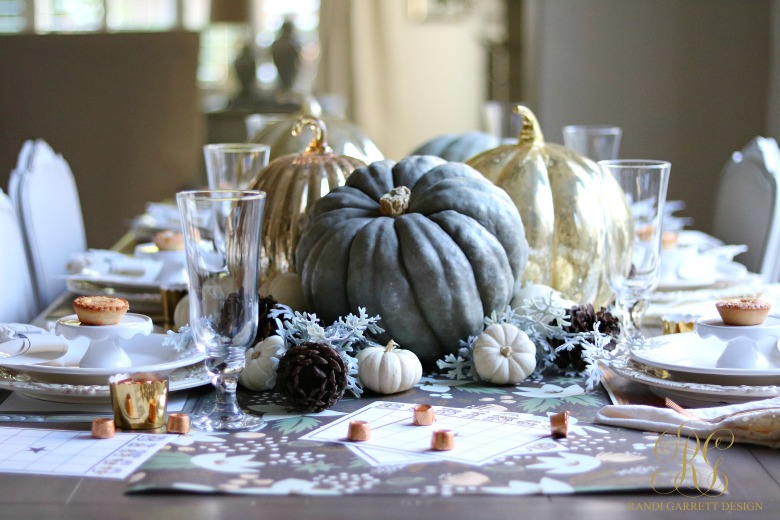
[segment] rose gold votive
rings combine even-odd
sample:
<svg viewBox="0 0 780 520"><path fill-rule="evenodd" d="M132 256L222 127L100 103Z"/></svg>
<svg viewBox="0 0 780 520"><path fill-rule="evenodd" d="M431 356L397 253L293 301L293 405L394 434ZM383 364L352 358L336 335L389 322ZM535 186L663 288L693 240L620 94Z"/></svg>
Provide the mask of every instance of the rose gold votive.
<svg viewBox="0 0 780 520"><path fill-rule="evenodd" d="M562 438L567 437L568 433L568 422L569 414L568 410L563 412L554 414L550 416L551 434L553 438Z"/></svg>
<svg viewBox="0 0 780 520"><path fill-rule="evenodd" d="M370 439L370 426L368 422L358 420L354 420L350 421L348 431L348 440L357 442L366 441Z"/></svg>
<svg viewBox="0 0 780 520"><path fill-rule="evenodd" d="M179 434L187 434L190 430L190 418L187 414L181 413L172 413L168 415L166 430L168 433Z"/></svg>
<svg viewBox="0 0 780 520"><path fill-rule="evenodd" d="M435 430L432 436L431 449L437 451L446 451L454 449L455 445L454 432L451 430Z"/></svg>
<svg viewBox="0 0 780 520"><path fill-rule="evenodd" d="M113 418L95 418L92 422L91 433L92 431L92 437L98 439L106 439L114 437L116 432L116 426Z"/></svg>
<svg viewBox="0 0 780 520"><path fill-rule="evenodd" d="M413 422L415 425L426 426L433 424L435 421L435 415L434 410L432 406L427 404L415 406L414 411Z"/></svg>

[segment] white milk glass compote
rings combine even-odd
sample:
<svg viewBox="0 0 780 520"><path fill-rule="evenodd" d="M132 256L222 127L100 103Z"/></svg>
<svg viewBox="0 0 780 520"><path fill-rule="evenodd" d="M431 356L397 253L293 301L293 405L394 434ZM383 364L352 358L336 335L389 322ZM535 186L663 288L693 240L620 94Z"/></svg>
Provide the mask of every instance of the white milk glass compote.
<svg viewBox="0 0 780 520"><path fill-rule="evenodd" d="M216 388L215 407L210 413L195 420L194 426L205 431L235 431L259 429L264 424L259 417L245 414L238 405L236 395L237 379L245 364L245 352L255 337L258 325L258 265L263 214L266 194L258 191L209 190L180 192L176 195L184 232L189 280L189 321L196 345L205 350L207 367Z"/></svg>
<svg viewBox="0 0 780 520"><path fill-rule="evenodd" d="M641 328L641 319L646 309L650 295L658 285L660 274L660 261L663 212L666 196L671 164L665 161L639 160L612 160L598 162L603 175L611 175L623 190L632 214L634 233L630 264L616 255L606 254L607 262L606 271L610 286L615 294L615 307L622 320L622 336L629 337L637 335ZM610 244L607 238L606 243L609 249Z"/></svg>

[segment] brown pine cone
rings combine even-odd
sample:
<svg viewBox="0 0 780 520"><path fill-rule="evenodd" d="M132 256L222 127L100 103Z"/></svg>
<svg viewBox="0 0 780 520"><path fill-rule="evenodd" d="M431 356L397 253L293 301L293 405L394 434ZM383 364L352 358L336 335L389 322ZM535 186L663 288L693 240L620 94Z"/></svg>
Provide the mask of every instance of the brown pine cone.
<svg viewBox="0 0 780 520"><path fill-rule="evenodd" d="M278 302L271 295L259 298L259 317L257 335L254 342L252 343L253 345L273 335L277 335L276 321L269 316L270 311L276 308Z"/></svg>
<svg viewBox="0 0 780 520"><path fill-rule="evenodd" d="M343 396L347 383L347 365L335 349L323 343L306 342L290 348L280 360L278 365L276 390L282 394L291 407L300 411L320 412L330 407Z"/></svg>
<svg viewBox="0 0 780 520"><path fill-rule="evenodd" d="M573 306L568 312L569 326L563 327L564 331L571 333L588 332L593 331L594 323L599 322L599 332L612 336L613 340L609 345L608 350L612 350L620 333L620 321L603 307L596 311L591 303L580 306ZM582 357L582 349L579 345L569 350L560 351L555 360L556 365L562 369L571 368L576 371L582 371L587 367ZM559 340L551 340L550 343L553 348L560 346L563 342Z"/></svg>

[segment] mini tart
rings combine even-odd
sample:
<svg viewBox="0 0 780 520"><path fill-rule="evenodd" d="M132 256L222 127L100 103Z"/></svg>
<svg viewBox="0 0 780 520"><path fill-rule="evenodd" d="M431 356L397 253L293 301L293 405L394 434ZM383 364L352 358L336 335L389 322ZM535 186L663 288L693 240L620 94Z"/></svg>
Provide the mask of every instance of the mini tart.
<svg viewBox="0 0 780 520"><path fill-rule="evenodd" d="M77 298L73 302L73 307L81 325L112 325L120 323L129 308L129 304L127 300L121 298L104 296L82 296Z"/></svg>
<svg viewBox="0 0 780 520"><path fill-rule="evenodd" d="M182 233L168 230L166 231L160 231L153 236L153 241L160 251L178 251L184 249L184 238Z"/></svg>
<svg viewBox="0 0 780 520"><path fill-rule="evenodd" d="M666 250L673 249L677 246L679 235L677 232L668 231L664 231L662 234L662 249Z"/></svg>
<svg viewBox="0 0 780 520"><path fill-rule="evenodd" d="M752 298L734 298L720 301L716 303L716 307L725 325L736 326L751 326L763 324L767 317L770 309L770 304L763 300Z"/></svg>

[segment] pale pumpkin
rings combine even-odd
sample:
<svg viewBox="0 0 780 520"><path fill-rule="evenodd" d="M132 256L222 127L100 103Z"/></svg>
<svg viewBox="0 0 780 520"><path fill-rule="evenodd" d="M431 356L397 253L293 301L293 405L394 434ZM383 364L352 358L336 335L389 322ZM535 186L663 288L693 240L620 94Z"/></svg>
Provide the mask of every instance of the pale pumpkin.
<svg viewBox="0 0 780 520"><path fill-rule="evenodd" d="M489 325L480 335L475 342L473 350L473 358L474 368L481 379L498 385L518 384L530 375L536 368L536 347L526 333L513 324L507 323Z"/></svg>
<svg viewBox="0 0 780 520"><path fill-rule="evenodd" d="M432 156L410 156L398 162L380 161L354 171L345 185L332 191L313 205L296 252L296 263L307 303L327 323L364 307L369 315L380 315L386 331L378 340L386 342L393 338L417 354L425 365L447 354L457 352L460 340L479 333L482 329L484 316L507 305L520 287L520 278L527 260L527 246L519 213L505 192L486 180L479 173L462 163L449 163Z"/></svg>
<svg viewBox="0 0 780 520"><path fill-rule="evenodd" d="M408 350L397 348L398 344L391 340L386 347L376 346L366 347L357 354L358 366L358 375L364 387L381 394L392 394L408 390L418 383L422 375L422 366L418 357L412 352Z"/></svg>
<svg viewBox="0 0 780 520"><path fill-rule="evenodd" d="M294 270L294 255L306 211L313 203L332 189L343 184L354 169L366 164L352 157L336 155L328 144L327 129L323 121L310 116L300 116L291 131L296 135L301 134L304 128L312 128L313 137L308 147L302 153L283 156L271 161L258 175L250 185L248 189L264 191L267 195L262 231L262 244L260 258L260 280L267 280L279 274Z"/></svg>
<svg viewBox="0 0 780 520"><path fill-rule="evenodd" d="M611 176L603 176L595 163L560 145L545 142L535 115L526 107L518 106L515 111L523 116L523 125L516 144L500 146L471 158L466 162L508 193L518 208L523 220L530 250L528 267L523 276L524 281L551 286L579 304L591 303L596 307L608 305L613 297L605 273L607 263L606 255L610 253L613 265L629 266L633 235L633 226L628 205L621 188ZM613 245L607 254L605 246L606 235Z"/></svg>
<svg viewBox="0 0 780 520"><path fill-rule="evenodd" d="M283 356L286 350L284 340L278 336L270 336L245 351L245 366L239 375L239 383L244 387L250 390L257 391L269 390L274 388L276 380L276 371L280 357Z"/></svg>
<svg viewBox="0 0 780 520"><path fill-rule="evenodd" d="M309 141L308 137L303 134L293 134L292 130L301 116L318 118L326 124L329 130L329 143L336 155L352 157L366 163L382 160L384 156L373 141L357 126L346 119L323 113L318 103L311 99L306 101L300 112L286 119L267 126L259 132L252 138L252 142L271 146L270 155L271 160L287 155L300 153L305 149Z"/></svg>
<svg viewBox="0 0 780 520"><path fill-rule="evenodd" d="M281 273L271 277L263 282L259 290L260 296L272 296L277 303L290 307L293 311L304 312L308 312L309 310L306 304L299 275L293 271L289 273Z"/></svg>
<svg viewBox="0 0 780 520"><path fill-rule="evenodd" d="M489 133L478 131L473 131L460 134L447 134L436 137L424 143L414 150L411 155L433 155L444 159L448 161L461 162L479 153L496 147L502 144L499 138Z"/></svg>

